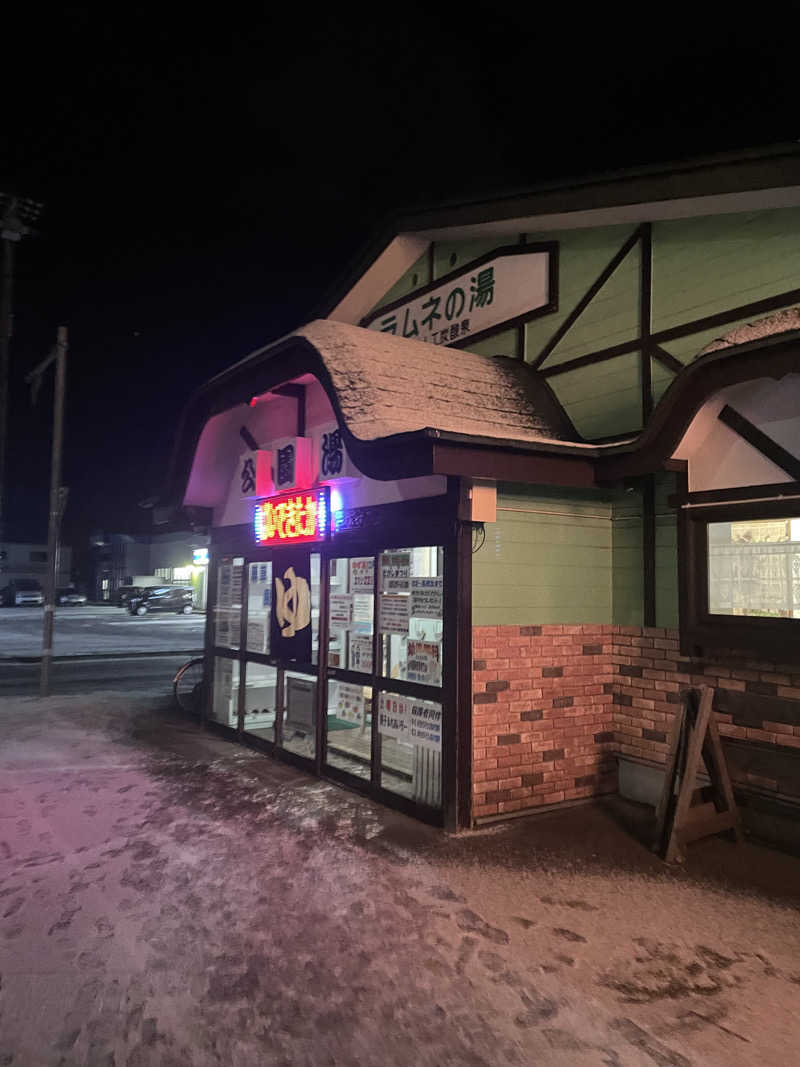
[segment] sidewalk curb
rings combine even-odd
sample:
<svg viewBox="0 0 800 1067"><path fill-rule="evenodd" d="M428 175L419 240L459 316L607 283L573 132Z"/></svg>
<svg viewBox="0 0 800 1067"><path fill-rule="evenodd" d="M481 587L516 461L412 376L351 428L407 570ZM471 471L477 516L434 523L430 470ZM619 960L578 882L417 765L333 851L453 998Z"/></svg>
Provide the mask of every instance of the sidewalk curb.
<svg viewBox="0 0 800 1067"><path fill-rule="evenodd" d="M177 650L163 651L159 650L136 652L113 651L87 654L81 653L51 657L53 663L83 661L87 662L107 660L111 659L160 658L183 656L193 658L203 654L203 649L194 649L192 650ZM4 664L14 665L37 664L41 663L42 656L0 656L0 667Z"/></svg>

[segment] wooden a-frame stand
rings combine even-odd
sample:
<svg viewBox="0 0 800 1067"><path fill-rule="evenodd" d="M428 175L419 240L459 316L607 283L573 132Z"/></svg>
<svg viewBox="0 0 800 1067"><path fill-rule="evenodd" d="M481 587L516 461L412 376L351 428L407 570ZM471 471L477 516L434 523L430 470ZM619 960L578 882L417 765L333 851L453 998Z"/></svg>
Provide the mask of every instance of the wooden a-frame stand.
<svg viewBox="0 0 800 1067"><path fill-rule="evenodd" d="M682 849L687 843L727 830L737 842L741 837L738 812L716 723L712 715L714 689L704 686L697 690L688 690L673 723L663 789L656 813L656 832L654 848L668 862L680 862L683 858ZM703 760L711 782L709 786L697 788L697 775Z"/></svg>

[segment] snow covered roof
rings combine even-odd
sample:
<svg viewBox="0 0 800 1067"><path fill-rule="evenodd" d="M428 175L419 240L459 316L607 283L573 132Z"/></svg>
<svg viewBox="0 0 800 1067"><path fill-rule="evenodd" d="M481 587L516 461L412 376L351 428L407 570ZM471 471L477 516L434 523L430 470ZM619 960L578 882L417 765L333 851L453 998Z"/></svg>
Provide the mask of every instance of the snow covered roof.
<svg viewBox="0 0 800 1067"><path fill-rule="evenodd" d="M736 327L723 337L715 339L704 347L696 358L713 352L794 331L800 330L800 307L796 306L783 309L750 323L742 324Z"/></svg>
<svg viewBox="0 0 800 1067"><path fill-rule="evenodd" d="M299 329L292 337L304 339L317 351L329 375L344 422L353 436L366 442L399 434L431 429L447 433L530 442L540 440L575 441L580 439L545 380L524 363L503 357L482 356L463 350L405 339L389 334L328 320L317 320Z"/></svg>

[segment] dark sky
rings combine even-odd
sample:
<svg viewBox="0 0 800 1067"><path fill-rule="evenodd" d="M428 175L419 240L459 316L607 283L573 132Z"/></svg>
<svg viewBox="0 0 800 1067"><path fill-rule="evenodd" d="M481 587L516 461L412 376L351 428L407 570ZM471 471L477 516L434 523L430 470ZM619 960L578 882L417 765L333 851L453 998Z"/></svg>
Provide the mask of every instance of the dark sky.
<svg viewBox="0 0 800 1067"><path fill-rule="evenodd" d="M447 8L381 5L365 15L309 5L214 6L208 16L190 5L66 6L58 13L33 4L17 23L4 17L1 189L43 200L40 234L20 246L16 289L8 516L11 536L44 539L49 457L50 392L32 409L21 378L49 349L60 321L71 328L64 482L72 488L65 534L77 544L92 529L129 529L146 517L136 503L158 490L180 411L192 389L242 355L302 322L381 219L394 208L535 184L546 179L797 138L792 34L776 35L773 27L718 30L663 17L651 25L652 8L631 16L606 6L594 25L572 4L561 23L532 4L528 15L501 14L499 5Z"/></svg>

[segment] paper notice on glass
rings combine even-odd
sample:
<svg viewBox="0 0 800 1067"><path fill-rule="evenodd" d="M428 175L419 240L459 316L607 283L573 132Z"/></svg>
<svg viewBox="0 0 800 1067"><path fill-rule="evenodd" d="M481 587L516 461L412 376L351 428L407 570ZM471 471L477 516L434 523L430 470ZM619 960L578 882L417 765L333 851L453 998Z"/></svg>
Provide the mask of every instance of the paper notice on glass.
<svg viewBox="0 0 800 1067"><path fill-rule="evenodd" d="M373 598L372 594L359 594L353 594L353 612L352 619L354 623L366 622L371 624L373 617Z"/></svg>
<svg viewBox="0 0 800 1067"><path fill-rule="evenodd" d="M378 722L379 731L383 736L406 742L410 741L411 726L410 701L406 698L390 694L381 693L379 697Z"/></svg>
<svg viewBox="0 0 800 1067"><path fill-rule="evenodd" d="M266 618L258 619L249 617L247 625L247 650L264 654L268 651L267 647L268 621Z"/></svg>
<svg viewBox="0 0 800 1067"><path fill-rule="evenodd" d="M410 584L411 592L411 604L410 613L413 618L424 618L441 620L443 616L443 577L413 577Z"/></svg>
<svg viewBox="0 0 800 1067"><path fill-rule="evenodd" d="M349 669L366 673L372 673L373 657L373 639L371 635L363 635L351 634L349 650Z"/></svg>
<svg viewBox="0 0 800 1067"><path fill-rule="evenodd" d="M426 701L409 700L410 738L411 743L432 750L441 751L442 716L442 707L438 704Z"/></svg>
<svg viewBox="0 0 800 1067"><path fill-rule="evenodd" d="M330 610L329 614L330 622L331 629L346 629L350 626L353 616L353 594L331 593L330 598Z"/></svg>
<svg viewBox="0 0 800 1067"><path fill-rule="evenodd" d="M337 686L338 690L336 701L336 716L345 721L360 725L363 723L364 707L363 686L339 682Z"/></svg>
<svg viewBox="0 0 800 1067"><path fill-rule="evenodd" d="M380 555L381 577L381 591L386 592L408 592L410 587L411 563L411 552L390 552Z"/></svg>
<svg viewBox="0 0 800 1067"><path fill-rule="evenodd" d="M359 593L372 592L374 587L374 560L371 556L362 558L354 558L349 561L350 571L350 588L352 592Z"/></svg>
<svg viewBox="0 0 800 1067"><path fill-rule="evenodd" d="M231 593L232 573L233 569L230 564L224 564L219 567L218 572L217 605L221 608L226 608L230 606L231 602Z"/></svg>
<svg viewBox="0 0 800 1067"><path fill-rule="evenodd" d="M409 631L409 596L386 594L379 597L379 630L384 633L407 635Z"/></svg>
<svg viewBox="0 0 800 1067"><path fill-rule="evenodd" d="M217 608L215 618L215 644L221 647L238 648L240 637L240 608L230 609Z"/></svg>
<svg viewBox="0 0 800 1067"><path fill-rule="evenodd" d="M408 681L437 686L441 685L441 668L440 647L439 643L415 641L409 640L407 644L407 669L406 676Z"/></svg>
<svg viewBox="0 0 800 1067"><path fill-rule="evenodd" d="M244 568L243 563L235 563L232 568L231 583L231 605L241 604Z"/></svg>

